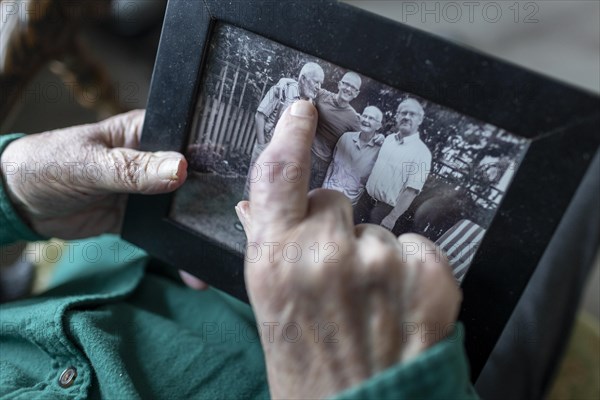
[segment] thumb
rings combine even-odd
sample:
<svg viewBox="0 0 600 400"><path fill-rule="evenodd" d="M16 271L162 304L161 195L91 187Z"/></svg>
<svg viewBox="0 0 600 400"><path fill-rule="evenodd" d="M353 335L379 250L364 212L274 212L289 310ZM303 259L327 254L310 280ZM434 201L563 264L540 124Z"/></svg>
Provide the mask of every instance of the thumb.
<svg viewBox="0 0 600 400"><path fill-rule="evenodd" d="M125 193L157 194L170 192L180 187L184 182L187 176L187 162L182 154L175 152L144 152L126 148L104 149L100 163L104 165L95 183L96 187L110 192Z"/></svg>
<svg viewBox="0 0 600 400"><path fill-rule="evenodd" d="M179 274L182 281L189 287L195 290L203 290L208 289L209 285L205 282L185 271L181 270L179 270Z"/></svg>

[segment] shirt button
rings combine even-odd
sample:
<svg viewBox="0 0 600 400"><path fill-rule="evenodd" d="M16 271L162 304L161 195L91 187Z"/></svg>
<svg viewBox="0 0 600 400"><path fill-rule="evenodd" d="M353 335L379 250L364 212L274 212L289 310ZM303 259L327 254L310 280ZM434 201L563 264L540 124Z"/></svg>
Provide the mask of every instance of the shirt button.
<svg viewBox="0 0 600 400"><path fill-rule="evenodd" d="M74 382L77 376L77 370L73 367L69 367L63 371L59 378L59 385L63 388L67 388L71 386Z"/></svg>

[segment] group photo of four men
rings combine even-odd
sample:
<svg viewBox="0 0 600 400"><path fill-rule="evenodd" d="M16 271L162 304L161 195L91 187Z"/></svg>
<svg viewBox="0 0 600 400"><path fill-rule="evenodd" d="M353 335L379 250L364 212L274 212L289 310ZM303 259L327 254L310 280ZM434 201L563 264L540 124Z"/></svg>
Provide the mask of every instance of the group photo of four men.
<svg viewBox="0 0 600 400"><path fill-rule="evenodd" d="M297 79L282 78L268 90L258 106L255 116L256 141L254 145L244 195L247 200L252 168L271 139L277 122L284 110L296 101L302 99L312 101L320 114L315 137L311 151L311 176L309 189L324 188L340 191L348 197L354 208L354 223L374 223L393 231L398 220L406 211L423 188L431 167L432 153L421 139L419 130L424 118L424 109L420 101L411 97L400 99L394 115L394 129L388 132L381 132L384 122L385 111L374 105L368 104L359 114L350 103L360 95L363 82L359 74L347 71L337 84L337 94L322 88L325 77L323 69L318 63L308 62L300 70Z"/></svg>

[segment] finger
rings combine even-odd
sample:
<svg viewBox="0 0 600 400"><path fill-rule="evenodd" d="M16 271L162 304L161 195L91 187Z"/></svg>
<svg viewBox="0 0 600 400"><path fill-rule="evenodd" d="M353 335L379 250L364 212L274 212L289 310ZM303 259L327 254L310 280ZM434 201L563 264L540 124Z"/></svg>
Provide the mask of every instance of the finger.
<svg viewBox="0 0 600 400"><path fill-rule="evenodd" d="M408 233L398 237L398 242L400 245L403 261L410 263L414 263L426 265L431 265L436 267L440 267L447 271L451 271L451 269L447 258L445 254L441 249L428 239L420 235L412 233Z"/></svg>
<svg viewBox="0 0 600 400"><path fill-rule="evenodd" d="M401 264L401 256L400 245L395 236L380 226L372 224L362 224L355 226L354 230L356 237L356 247L358 256L362 262L358 264L364 266L357 271L360 275L363 283L368 287L371 284L380 285L382 275L391 287L394 287L398 280L398 275L402 273L399 268L394 267ZM396 279L391 279L392 276L396 276Z"/></svg>
<svg viewBox="0 0 600 400"><path fill-rule="evenodd" d="M436 327L445 327L442 331L435 335L427 335L416 342L414 346L408 345L403 355L404 362L413 357L423 349L432 345L452 331L448 329L455 322L459 312L462 295L458 286L452 275L452 271L445 255L435 244L420 235L412 234L406 234L397 238L403 247L402 256L406 261L404 291L409 292L408 287L412 288L410 299L411 306L408 311L409 318L413 318L422 326L429 331L435 331Z"/></svg>
<svg viewBox="0 0 600 400"><path fill-rule="evenodd" d="M101 149L98 159L97 179L90 179L91 187L114 193L131 193L156 194L170 192L181 186L187 177L187 163L183 155L175 152L145 152L124 148Z"/></svg>
<svg viewBox="0 0 600 400"><path fill-rule="evenodd" d="M339 191L323 189L314 189L308 195L309 206L308 209L308 220L316 223L321 227L320 232L328 236L341 232L346 237L353 237L354 228L353 221L353 213L351 204L347 197Z"/></svg>
<svg viewBox="0 0 600 400"><path fill-rule="evenodd" d="M124 147L134 149L138 149L141 137L145 114L145 110L135 110L130 112L115 116L100 122L97 127L100 131L101 137L105 142L107 146L111 148Z"/></svg>
<svg viewBox="0 0 600 400"><path fill-rule="evenodd" d="M179 273L180 277L185 284L189 287L196 290L205 290L209 288L208 284L183 270L179 270Z"/></svg>
<svg viewBox="0 0 600 400"><path fill-rule="evenodd" d="M355 236L359 239L361 239L369 236L375 238L383 243L390 245L396 248L400 248L400 244L395 236L389 231L385 229L380 226L373 224L359 224L354 227Z"/></svg>
<svg viewBox="0 0 600 400"><path fill-rule="evenodd" d="M241 201L235 206L235 210L239 220L243 227L247 237L251 232L251 218L249 212L249 201Z"/></svg>
<svg viewBox="0 0 600 400"><path fill-rule="evenodd" d="M307 194L310 175L310 150L315 133L317 118L317 111L309 101L298 101L285 111L276 126L273 139L258 159L254 167L259 169L260 173L257 181L251 183L250 196L250 205L253 218L253 226L256 231L285 231L299 222L306 216L308 203Z"/></svg>

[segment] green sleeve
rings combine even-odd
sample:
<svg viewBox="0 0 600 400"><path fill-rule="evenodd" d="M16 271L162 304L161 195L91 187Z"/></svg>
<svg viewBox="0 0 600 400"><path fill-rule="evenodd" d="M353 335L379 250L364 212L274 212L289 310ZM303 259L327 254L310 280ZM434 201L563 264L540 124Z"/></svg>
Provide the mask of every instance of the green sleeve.
<svg viewBox="0 0 600 400"><path fill-rule="evenodd" d="M21 219L14 208L8 196L6 185L3 178L3 174L0 174L0 179L1 183L0 188L0 246L7 245L19 241L36 241L46 239L31 230ZM11 134L7 135L0 135L0 155L11 142L25 136L24 134ZM8 166L2 165L2 171Z"/></svg>
<svg viewBox="0 0 600 400"><path fill-rule="evenodd" d="M469 379L469 367L467 362L462 339L464 330L459 323L453 333L445 339L424 352L409 362L396 365L378 374L361 384L337 394L334 399L338 400L381 399L479 399Z"/></svg>

